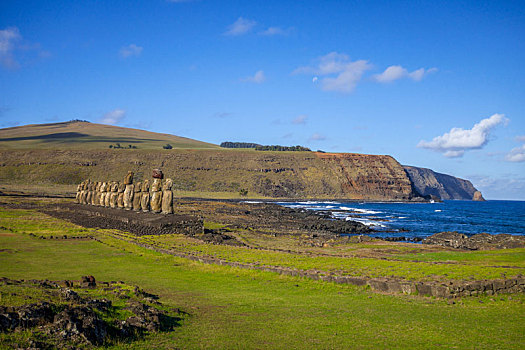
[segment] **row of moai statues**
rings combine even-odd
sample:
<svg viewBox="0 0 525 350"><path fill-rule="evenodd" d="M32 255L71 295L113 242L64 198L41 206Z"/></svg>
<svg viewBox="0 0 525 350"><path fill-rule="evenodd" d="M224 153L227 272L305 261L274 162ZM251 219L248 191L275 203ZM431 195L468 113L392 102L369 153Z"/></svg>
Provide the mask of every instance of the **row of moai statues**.
<svg viewBox="0 0 525 350"><path fill-rule="evenodd" d="M93 182L90 180L85 180L77 186L76 203L122 209L146 212L152 211L156 213L173 214L173 203L172 180L168 178L163 183L163 172L157 169L153 169L153 180L150 187L150 181L147 179L142 182L133 183L134 172L129 171L124 182Z"/></svg>

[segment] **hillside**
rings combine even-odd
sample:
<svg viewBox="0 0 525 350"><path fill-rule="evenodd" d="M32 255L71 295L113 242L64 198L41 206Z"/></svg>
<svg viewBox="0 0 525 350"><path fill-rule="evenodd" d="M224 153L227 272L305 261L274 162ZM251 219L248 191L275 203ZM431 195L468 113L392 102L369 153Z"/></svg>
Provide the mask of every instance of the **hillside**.
<svg viewBox="0 0 525 350"><path fill-rule="evenodd" d="M449 175L435 172L431 169L421 168L410 166L404 166L405 169L416 190L423 195L432 195L440 198L444 200L473 200L475 193L479 191L474 187L470 181L462 179ZM479 197L475 200L484 200Z"/></svg>
<svg viewBox="0 0 525 350"><path fill-rule="evenodd" d="M140 149L160 149L168 143L174 148L204 148L209 149L218 148L218 146L211 144L191 139L168 134L157 133L136 129L78 121L72 121L59 123L29 125L0 129L0 149L86 149L107 149L118 144L127 148L131 145Z"/></svg>
<svg viewBox="0 0 525 350"><path fill-rule="evenodd" d="M472 199L476 190L470 182L426 169L401 166L392 156L343 153L258 151L251 149L225 149L215 145L177 136L121 127L78 121L60 123L35 125L0 129L0 191L24 190L29 191L73 192L76 184L88 178L94 181L123 180L128 170L135 172L137 181L150 176L152 168L161 168L166 175L174 180L174 188L182 195L218 197L238 197L241 190L253 198L331 198L363 200L411 200L421 195L434 195L444 199ZM173 149L162 149L165 144L173 145Z"/></svg>
<svg viewBox="0 0 525 350"><path fill-rule="evenodd" d="M218 195L226 193L238 198L240 189L247 189L250 197L288 198L334 198L384 200L408 200L414 197L410 181L403 168L395 159L389 156L352 154L331 154L308 152L266 152L239 150L189 150L185 149L153 150L104 149L100 150L20 150L0 151L0 184L11 186L31 184L35 186L47 187L59 184L68 185L68 191L73 191L76 183L88 178L96 181L123 180L128 170L134 171L138 180L150 177L152 168L159 168L174 181L174 189L198 196L205 192Z"/></svg>

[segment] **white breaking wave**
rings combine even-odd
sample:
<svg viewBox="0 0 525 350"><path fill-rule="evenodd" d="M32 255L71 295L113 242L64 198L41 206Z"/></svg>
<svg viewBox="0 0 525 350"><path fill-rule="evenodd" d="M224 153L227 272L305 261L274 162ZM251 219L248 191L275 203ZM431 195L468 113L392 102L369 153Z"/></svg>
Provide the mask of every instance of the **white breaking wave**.
<svg viewBox="0 0 525 350"><path fill-rule="evenodd" d="M373 226L382 227L384 228L388 226L386 226L380 223L373 221L365 219L349 217L348 217L344 220L348 221L352 221L359 222L367 226Z"/></svg>

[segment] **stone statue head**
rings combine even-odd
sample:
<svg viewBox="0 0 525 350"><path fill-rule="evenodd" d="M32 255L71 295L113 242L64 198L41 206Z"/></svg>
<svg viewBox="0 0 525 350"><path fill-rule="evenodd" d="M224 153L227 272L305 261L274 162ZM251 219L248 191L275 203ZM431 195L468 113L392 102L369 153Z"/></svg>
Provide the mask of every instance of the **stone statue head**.
<svg viewBox="0 0 525 350"><path fill-rule="evenodd" d="M132 171L128 171L128 173L125 179L124 183L125 185L132 184L133 182L134 173Z"/></svg>
<svg viewBox="0 0 525 350"><path fill-rule="evenodd" d="M119 183L118 187L118 191L119 193L123 193L125 190L125 186L127 186L123 183Z"/></svg>
<svg viewBox="0 0 525 350"><path fill-rule="evenodd" d="M161 191L162 189L162 180L158 178L155 178L153 181L151 188L152 191L154 192Z"/></svg>
<svg viewBox="0 0 525 350"><path fill-rule="evenodd" d="M139 183L138 181L134 187L134 192L136 193L141 192L142 186L142 182L139 181Z"/></svg>
<svg viewBox="0 0 525 350"><path fill-rule="evenodd" d="M142 192L149 192L149 188L150 186L149 181L147 178L142 184Z"/></svg>
<svg viewBox="0 0 525 350"><path fill-rule="evenodd" d="M171 190L173 185L173 181L169 178L167 178L164 185L164 189L167 190Z"/></svg>
<svg viewBox="0 0 525 350"><path fill-rule="evenodd" d="M117 182L113 182L111 187L111 191L113 192L117 192L118 191L119 183Z"/></svg>

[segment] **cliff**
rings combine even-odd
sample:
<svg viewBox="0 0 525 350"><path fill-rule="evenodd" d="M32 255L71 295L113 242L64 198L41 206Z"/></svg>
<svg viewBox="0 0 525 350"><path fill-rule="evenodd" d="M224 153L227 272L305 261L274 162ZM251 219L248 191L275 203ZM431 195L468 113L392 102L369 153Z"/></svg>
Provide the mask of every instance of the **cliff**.
<svg viewBox="0 0 525 350"><path fill-rule="evenodd" d="M68 191L74 192L74 185L87 178L103 181L124 179L128 170L134 171L138 180L149 177L152 168L159 168L174 181L174 188L185 195L198 196L204 195L238 197L241 189L248 189L248 195L254 197L289 198L338 198L364 200L409 200L415 197L410 180L403 167L394 158L384 155L336 154L309 152L282 152L243 150L190 150L186 149L156 150L111 149L99 150L34 150L0 150L0 183L6 185L11 189L18 185L39 187L67 185Z"/></svg>
<svg viewBox="0 0 525 350"><path fill-rule="evenodd" d="M445 174L437 173L430 169L414 167L412 166L403 166L413 184L415 190L419 193L424 196L430 195L438 197L444 200L454 199L455 200L476 200L480 201L484 200L479 191L474 187L470 181L458 178Z"/></svg>

